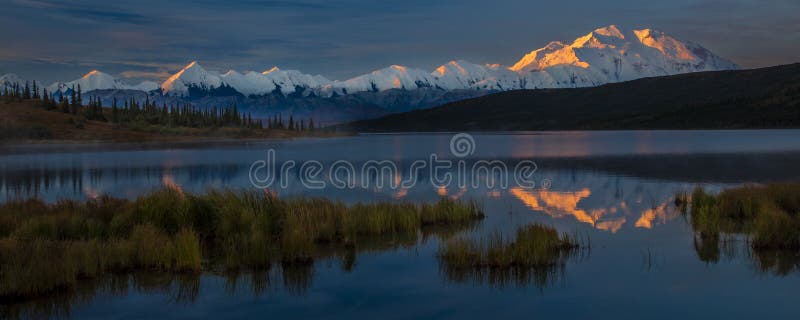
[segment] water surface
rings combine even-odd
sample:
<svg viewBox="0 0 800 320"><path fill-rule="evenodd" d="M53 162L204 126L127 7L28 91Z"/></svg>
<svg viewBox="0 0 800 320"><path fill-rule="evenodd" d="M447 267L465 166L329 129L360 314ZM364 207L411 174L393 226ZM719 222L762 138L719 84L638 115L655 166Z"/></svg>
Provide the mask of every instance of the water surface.
<svg viewBox="0 0 800 320"><path fill-rule="evenodd" d="M443 196L481 202L488 217L478 227L462 236L480 237L496 231L511 233L517 226L538 221L590 240L591 247L567 262L562 271L545 284L512 282L502 283L472 279L455 281L441 270L435 254L441 240L431 237L411 247L359 253L351 270L334 261L318 261L312 269L288 277L274 269L264 274L205 274L188 280L139 278L111 291L92 286L86 299L61 299L62 311L76 318L211 317L231 318L261 316L319 318L379 317L384 318L527 317L658 318L699 317L790 317L800 310L793 297L800 280L797 272L781 273L761 269L742 246L730 249L717 261L702 260L695 251L693 234L686 218L673 205L675 194L700 185L714 190L746 183L800 180L800 130L768 130L760 131L635 131L499 134L474 134L475 152L462 159L451 154L449 134L373 135L325 139L181 145L117 145L5 146L0 149L0 195L3 202L33 196L52 202L63 198L84 199L102 194L130 198L166 185L197 193L212 188L253 188L248 177L252 162L264 159L266 150L274 148L278 162L315 160L327 166L340 159L359 165L371 160L390 160L403 169L415 160L436 157L472 164L480 160L499 160L511 166L526 159L537 163L536 187L438 187L423 181L410 188L379 187L310 190L302 185L296 169L283 177L289 184L272 189L283 197L328 197L347 202L394 201L431 202ZM397 178L405 178L410 172L401 169Z"/></svg>

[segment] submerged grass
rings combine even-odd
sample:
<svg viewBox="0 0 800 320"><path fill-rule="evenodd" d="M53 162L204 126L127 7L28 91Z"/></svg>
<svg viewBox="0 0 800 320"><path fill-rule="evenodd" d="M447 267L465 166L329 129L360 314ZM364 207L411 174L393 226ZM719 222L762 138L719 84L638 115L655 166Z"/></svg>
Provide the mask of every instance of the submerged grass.
<svg viewBox="0 0 800 320"><path fill-rule="evenodd" d="M695 246L703 261L715 261L719 259L721 241L724 246L730 235L744 235L749 241L750 247L763 270L774 270L781 274L800 266L800 183L777 183L765 185L749 185L725 190L716 195L699 188L695 189L691 194L681 194L676 197L676 204L686 212L691 212L691 225L696 233Z"/></svg>
<svg viewBox="0 0 800 320"><path fill-rule="evenodd" d="M502 286L512 282L522 285L533 282L538 287L546 286L552 280L556 279L562 270L566 261L578 247L578 241L573 237L567 234L559 234L554 228L537 224L519 227L513 240L498 232L493 233L488 237L479 241L461 238L451 239L443 243L438 254L442 269L449 279L458 282L470 280L481 282L487 281L491 284Z"/></svg>
<svg viewBox="0 0 800 320"><path fill-rule="evenodd" d="M162 189L130 201L104 197L83 202L63 201L51 205L35 200L13 202L0 205L0 297L11 298L34 297L74 286L79 280L98 278L108 274L144 271L187 273L209 271L266 270L276 263L287 271L293 266L307 266L319 258L341 258L346 266L352 265L356 250L416 243L419 235L447 226L463 227L482 218L483 214L475 203L465 203L444 199L437 203L423 205L386 203L349 205L322 199L281 199L269 193L259 192L211 191L204 194L185 194L177 190Z"/></svg>

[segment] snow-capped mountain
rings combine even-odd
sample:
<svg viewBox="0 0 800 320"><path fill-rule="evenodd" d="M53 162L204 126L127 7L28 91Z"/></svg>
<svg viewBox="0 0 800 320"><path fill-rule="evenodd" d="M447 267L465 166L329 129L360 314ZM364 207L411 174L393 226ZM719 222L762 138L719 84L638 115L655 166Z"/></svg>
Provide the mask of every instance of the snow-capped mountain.
<svg viewBox="0 0 800 320"><path fill-rule="evenodd" d="M264 77L274 84L276 89L279 88L283 94L294 93L296 88L302 88L304 91L308 89L316 89L321 88L331 83L332 81L320 75L314 75L304 74L296 70L282 70L277 67L274 67L261 73Z"/></svg>
<svg viewBox="0 0 800 320"><path fill-rule="evenodd" d="M274 67L261 73L251 71L243 74L233 70L221 75L207 70L194 61L163 83L161 87L163 94L182 96L187 95L189 88L195 88L203 90L208 90L218 88L223 85L228 86L245 95L260 95L272 93L278 88L282 94L288 94L296 92L297 88L308 89L318 89L332 82L321 76L304 74L295 70L284 70Z"/></svg>
<svg viewBox="0 0 800 320"><path fill-rule="evenodd" d="M136 85L129 86L127 89L134 90L136 90L148 92L159 89L160 87L161 86L157 83L152 81L144 81Z"/></svg>
<svg viewBox="0 0 800 320"><path fill-rule="evenodd" d="M117 79L111 75L95 70L93 70L78 79L67 82L56 82L47 87L47 91L54 93L59 92L63 93L75 87L76 89L79 85L82 92L87 92L95 90L102 90L113 89L128 90L151 91L158 88L158 84L149 80L136 85L130 85L121 80Z"/></svg>
<svg viewBox="0 0 800 320"><path fill-rule="evenodd" d="M692 72L737 69L736 64L715 55L701 46L690 42L682 42L662 32L647 29L624 32L612 25L594 31L568 44L560 42L552 42L543 48L531 51L509 69L520 74L523 80L522 88L576 87L600 85L606 83L632 80L645 77L660 76Z"/></svg>
<svg viewBox="0 0 800 320"><path fill-rule="evenodd" d="M339 93L348 93L368 91L383 91L391 89L414 89L432 87L436 86L436 81L433 75L421 69L414 69L397 65L393 65L382 69L344 81L337 81L331 84L330 88Z"/></svg>
<svg viewBox="0 0 800 320"><path fill-rule="evenodd" d="M187 95L190 88L195 88L203 90L209 90L219 88L222 84L222 79L218 74L208 71L197 63L195 60L161 84L161 90L165 93L170 93L178 95Z"/></svg>
<svg viewBox="0 0 800 320"><path fill-rule="evenodd" d="M394 65L346 80L331 81L322 76L305 74L295 70L282 70L276 67L260 73L251 71L242 73L232 70L222 74L207 70L194 61L159 85L147 81L133 87L109 75L95 70L74 81L54 84L47 89L54 91L63 91L79 84L83 91L102 89L126 89L148 91L160 89L163 95L178 97L191 96L193 92L208 92L225 87L221 92L230 93L234 90L243 95L266 95L278 92L284 95L299 93L301 98L310 95L327 97L364 92L380 92L393 89L410 90L425 88L449 91L454 90L472 90L501 91L519 89L582 87L649 77L693 72L738 69L737 65L692 42L683 42L662 32L650 29L623 31L615 25L597 29L568 43L555 41L528 53L510 67L497 64L480 65L461 60L448 62L431 72L398 65Z"/></svg>
<svg viewBox="0 0 800 320"><path fill-rule="evenodd" d="M10 86L16 83L19 84L23 85L25 84L25 80L21 78L17 75L12 73L8 73L1 76L0 77L0 86Z"/></svg>
<svg viewBox="0 0 800 320"><path fill-rule="evenodd" d="M579 87L592 86L647 77L670 75L690 72L738 69L737 65L712 53L698 44L678 40L662 32L649 29L623 31L615 25L597 29L569 43L554 41L542 48L531 51L510 67L494 64L480 65L461 60L449 62L437 68L432 72L396 65L342 81L330 81L320 76L311 76L295 71L282 71L275 68L260 75L252 72L243 75L233 70L219 77L204 70L194 62L162 85L163 92L179 95L186 94L185 87L214 88L224 83L246 95L271 93L278 87L283 94L294 93L298 87L321 96L349 94L368 91L378 92L393 89L406 89L433 88L445 90L471 89L500 91L520 89ZM180 79L184 85L175 86L174 82Z"/></svg>

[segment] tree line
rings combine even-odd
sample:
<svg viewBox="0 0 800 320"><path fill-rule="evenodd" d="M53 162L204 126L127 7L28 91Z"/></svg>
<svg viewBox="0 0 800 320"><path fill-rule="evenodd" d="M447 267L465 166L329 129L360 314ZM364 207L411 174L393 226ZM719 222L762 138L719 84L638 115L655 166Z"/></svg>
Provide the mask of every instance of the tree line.
<svg viewBox="0 0 800 320"><path fill-rule="evenodd" d="M260 129L264 128L297 131L311 131L315 129L314 119L302 120L295 119L291 114L287 120L277 114L267 119L265 124L263 119L254 119L250 113L241 112L236 105L221 107L199 108L189 103L168 105L164 102L160 105L155 101L151 101L149 96L142 102L132 98L120 101L114 96L108 109L105 113L102 101L99 97L89 97L88 102L84 103L84 98L80 85L73 86L64 92L50 92L45 88L40 88L36 81L30 83L4 83L0 98L6 103L24 101L35 101L46 110L59 111L64 113L83 116L88 120L110 122L121 125L139 125L143 124L170 127L209 128L214 127L226 127Z"/></svg>

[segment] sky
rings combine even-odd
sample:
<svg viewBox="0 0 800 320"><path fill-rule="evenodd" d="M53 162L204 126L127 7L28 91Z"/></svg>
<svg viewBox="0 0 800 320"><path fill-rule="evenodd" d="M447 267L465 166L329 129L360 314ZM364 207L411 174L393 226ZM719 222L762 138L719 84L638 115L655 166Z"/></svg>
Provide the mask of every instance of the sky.
<svg viewBox="0 0 800 320"><path fill-rule="evenodd" d="M345 79L394 64L430 70L451 60L462 59L475 63L497 63L511 65L528 52L555 40L570 41L599 27L614 24L623 29L655 28L683 40L694 41L746 68L800 62L800 0L674 0L670 1L596 0L304 0L176 0L107 1L0 0L0 74L15 73L24 78L47 82L72 80L95 68L132 82L146 79L161 81L195 59L209 70L261 71L277 66L325 76L331 79Z"/></svg>

